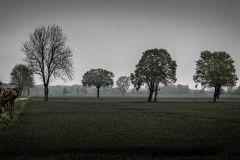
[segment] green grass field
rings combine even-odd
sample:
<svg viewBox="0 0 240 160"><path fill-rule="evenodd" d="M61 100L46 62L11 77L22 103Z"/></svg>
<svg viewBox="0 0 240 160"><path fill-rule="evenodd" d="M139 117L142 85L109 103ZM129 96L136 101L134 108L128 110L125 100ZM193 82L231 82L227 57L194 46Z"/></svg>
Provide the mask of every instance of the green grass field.
<svg viewBox="0 0 240 160"><path fill-rule="evenodd" d="M212 103L211 98L202 97L190 98L182 97L166 98L168 97L160 98L158 103L150 103L146 102L146 97L104 97L100 99L93 97L50 97L49 102L44 102L42 98L32 98L26 104L24 109L15 121L4 131L0 131L0 159L62 159L159 159L240 159L240 98L225 98L221 99L216 103Z"/></svg>

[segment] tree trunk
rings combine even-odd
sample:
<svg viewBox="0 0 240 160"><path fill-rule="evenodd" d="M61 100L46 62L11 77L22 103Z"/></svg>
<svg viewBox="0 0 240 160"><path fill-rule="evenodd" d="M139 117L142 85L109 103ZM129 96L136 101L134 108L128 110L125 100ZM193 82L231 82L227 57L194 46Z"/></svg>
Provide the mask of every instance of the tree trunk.
<svg viewBox="0 0 240 160"><path fill-rule="evenodd" d="M221 90L221 87L219 87L218 90L217 94L218 92L217 97L218 100L220 97L221 92L220 94Z"/></svg>
<svg viewBox="0 0 240 160"><path fill-rule="evenodd" d="M217 96L216 94L216 91L215 90L213 101L215 104Z"/></svg>
<svg viewBox="0 0 240 160"><path fill-rule="evenodd" d="M44 86L44 90L45 96L44 97L44 101L48 101L48 85L46 83Z"/></svg>
<svg viewBox="0 0 240 160"><path fill-rule="evenodd" d="M157 98L158 90L158 84L155 88L155 94L154 101L157 102Z"/></svg>
<svg viewBox="0 0 240 160"><path fill-rule="evenodd" d="M214 95L213 102L216 102L216 99L219 98L221 86L220 85L216 85L218 86L215 86L215 91Z"/></svg>
<svg viewBox="0 0 240 160"><path fill-rule="evenodd" d="M100 90L99 92L100 88L101 87L97 87L97 98L99 98L99 94Z"/></svg>
<svg viewBox="0 0 240 160"><path fill-rule="evenodd" d="M122 92L122 96L124 96L124 92L125 92L123 88Z"/></svg>
<svg viewBox="0 0 240 160"><path fill-rule="evenodd" d="M148 102L151 102L152 100L152 96L154 91L153 88L150 88L149 97L148 98Z"/></svg>

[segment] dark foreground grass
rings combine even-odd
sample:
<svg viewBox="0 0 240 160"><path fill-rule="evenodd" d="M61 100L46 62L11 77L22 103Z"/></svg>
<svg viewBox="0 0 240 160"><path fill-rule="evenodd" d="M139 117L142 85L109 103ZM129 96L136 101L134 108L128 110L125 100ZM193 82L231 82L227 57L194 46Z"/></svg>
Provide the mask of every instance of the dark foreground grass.
<svg viewBox="0 0 240 160"><path fill-rule="evenodd" d="M211 99L207 98L161 98L160 102L156 103L147 103L145 98L128 98L106 97L98 100L94 97L75 98L67 97L62 97L56 98L52 97L48 102L43 102L42 99L36 98L30 99L22 113L9 130L0 133L0 159L103 159L240 159L240 101L236 98L226 98L221 100L217 103L211 103Z"/></svg>

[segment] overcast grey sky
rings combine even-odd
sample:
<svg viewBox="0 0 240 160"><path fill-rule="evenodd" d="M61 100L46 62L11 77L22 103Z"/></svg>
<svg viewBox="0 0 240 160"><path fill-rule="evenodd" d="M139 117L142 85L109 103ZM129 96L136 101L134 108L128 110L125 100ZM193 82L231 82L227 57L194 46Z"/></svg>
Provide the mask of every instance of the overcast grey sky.
<svg viewBox="0 0 240 160"><path fill-rule="evenodd" d="M200 52L205 50L216 51L225 51L231 55L234 59L238 77L240 78L240 4L240 0L136 0L88 0L84 1L78 0L0 0L0 75L1 80L8 83L11 70L16 64L23 63L22 60L25 56L21 49L22 42L28 40L29 33L33 31L35 27L54 24L60 25L68 38L68 44L73 50L73 58L75 73L74 79L65 83L60 80L56 80L50 83L50 85L64 84L63 85L81 84L81 80L84 73L92 68L101 68L111 70L115 75L115 81L120 76L127 75L134 71L135 67L144 51L153 48L162 48L167 49L173 59L177 61L177 80L176 84L189 84L190 88L194 88L193 75L195 72L195 61L199 59ZM43 83L36 77L36 84Z"/></svg>

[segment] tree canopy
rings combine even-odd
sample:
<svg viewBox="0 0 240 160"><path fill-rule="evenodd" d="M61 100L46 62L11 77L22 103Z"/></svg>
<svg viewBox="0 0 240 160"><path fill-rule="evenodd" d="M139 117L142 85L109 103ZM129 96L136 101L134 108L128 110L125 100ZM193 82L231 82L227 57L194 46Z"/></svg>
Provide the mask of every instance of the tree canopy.
<svg viewBox="0 0 240 160"><path fill-rule="evenodd" d="M125 76L121 76L121 78L120 76L116 82L117 86L119 87L122 92L122 96L124 96L125 93L129 88L131 84L130 83L130 77Z"/></svg>
<svg viewBox="0 0 240 160"><path fill-rule="evenodd" d="M31 88L32 87L34 86L34 80L33 73L31 69L29 69L29 67L23 64L17 64L12 70L10 74L10 79L11 77L10 83L15 84L19 90L19 94L21 97L23 89L27 87Z"/></svg>
<svg viewBox="0 0 240 160"><path fill-rule="evenodd" d="M196 63L196 72L194 76L193 75L193 79L196 84L200 83L204 88L208 87L209 88L214 87L215 91L214 95L213 102L216 102L216 98L219 97L221 89L223 86L227 86L231 87L235 86L238 79L234 65L234 61L231 57L230 55L225 52L215 52L211 53L210 51L204 51L200 53L200 58Z"/></svg>
<svg viewBox="0 0 240 160"><path fill-rule="evenodd" d="M152 95L155 90L155 102L156 100L157 92L159 84L161 83L165 85L176 82L176 68L177 66L176 61L172 60L171 55L164 49L151 49L144 52L143 53L141 58L136 66L134 73L131 73L131 81L134 86L137 90L144 84L146 84L149 88L149 94L148 101L152 101Z"/></svg>
<svg viewBox="0 0 240 160"><path fill-rule="evenodd" d="M67 38L64 34L60 26L56 25L53 25L45 27L45 26L35 28L34 32L29 35L29 40L23 43L22 51L24 52L26 56L25 61L32 70L34 74L38 74L42 78L45 92L45 101L49 100L48 99L48 87L49 83L52 78L60 78L65 81L68 79L72 79L73 74L72 59L72 51L66 44Z"/></svg>
<svg viewBox="0 0 240 160"><path fill-rule="evenodd" d="M97 96L99 99L99 92L101 87L104 88L108 87L112 87L114 83L113 80L114 74L112 72L99 68L97 69L92 69L88 71L83 75L82 82L83 86L86 87L96 86L97 90Z"/></svg>

